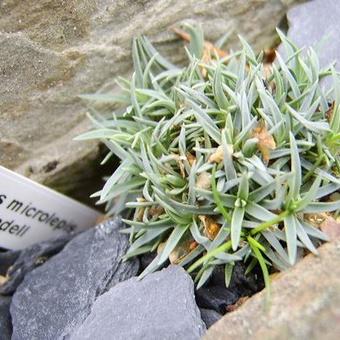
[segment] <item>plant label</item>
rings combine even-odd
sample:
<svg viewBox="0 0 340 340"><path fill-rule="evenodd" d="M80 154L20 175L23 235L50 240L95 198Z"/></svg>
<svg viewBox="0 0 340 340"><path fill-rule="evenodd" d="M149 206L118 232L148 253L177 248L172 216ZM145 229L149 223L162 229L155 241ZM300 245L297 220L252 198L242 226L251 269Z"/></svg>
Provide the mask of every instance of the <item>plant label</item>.
<svg viewBox="0 0 340 340"><path fill-rule="evenodd" d="M0 166L0 247L15 250L22 249L35 243L56 237L63 234L79 232L95 225L100 213L72 199L50 189L31 180Z"/></svg>

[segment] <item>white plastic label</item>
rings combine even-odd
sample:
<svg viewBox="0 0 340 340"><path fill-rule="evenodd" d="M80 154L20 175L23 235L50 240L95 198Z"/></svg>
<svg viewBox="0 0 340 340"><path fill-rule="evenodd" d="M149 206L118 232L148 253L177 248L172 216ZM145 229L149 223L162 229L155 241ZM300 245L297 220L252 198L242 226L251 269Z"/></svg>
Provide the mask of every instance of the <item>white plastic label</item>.
<svg viewBox="0 0 340 340"><path fill-rule="evenodd" d="M0 166L0 247L13 250L22 249L35 243L42 241L64 234L76 232L86 229L95 225L100 213L76 201L20 175Z"/></svg>

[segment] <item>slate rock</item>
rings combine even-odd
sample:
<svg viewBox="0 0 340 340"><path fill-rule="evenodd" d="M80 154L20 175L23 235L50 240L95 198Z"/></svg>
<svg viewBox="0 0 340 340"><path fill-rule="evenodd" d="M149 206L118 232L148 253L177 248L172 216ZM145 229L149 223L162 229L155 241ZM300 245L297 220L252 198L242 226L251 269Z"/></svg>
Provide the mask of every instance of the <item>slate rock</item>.
<svg viewBox="0 0 340 340"><path fill-rule="evenodd" d="M17 251L9 251L0 255L0 268L3 266L1 262L7 257L8 261L7 268L5 275L9 279L2 285L0 285L0 294L7 295L14 293L14 292L23 279L26 274L34 269L62 250L65 245L74 235L66 235L54 239L35 244L19 252Z"/></svg>
<svg viewBox="0 0 340 340"><path fill-rule="evenodd" d="M3 340L11 340L12 328L10 312L10 306L11 298L9 297L1 296L0 294L0 339Z"/></svg>
<svg viewBox="0 0 340 340"><path fill-rule="evenodd" d="M209 286L201 288L196 291L196 298L198 306L202 308L212 309L221 314L225 314L228 305L234 304L238 300L239 296L237 293L225 287L217 286Z"/></svg>
<svg viewBox="0 0 340 340"><path fill-rule="evenodd" d="M197 303L200 308L211 309L223 315L227 312L227 307L235 303L240 297L252 295L263 288L263 282L262 275L257 272L257 268L254 269L252 273L245 275L246 267L243 263L237 262L234 267L231 281L229 287L225 286L224 266L218 266L215 268L210 280L206 285L196 291L196 299Z"/></svg>
<svg viewBox="0 0 340 340"><path fill-rule="evenodd" d="M324 67L337 60L337 69L340 70L340 41L339 39L340 23L339 19L340 15L340 8L338 0L316 0L301 4L289 10L287 15L289 26L288 36L300 47L307 47L311 46L316 50L320 60L321 67Z"/></svg>
<svg viewBox="0 0 340 340"><path fill-rule="evenodd" d="M157 252L148 252L150 253L141 254L143 255L139 256L140 264L140 274L146 267L150 266L149 265L154 259L157 255Z"/></svg>
<svg viewBox="0 0 340 340"><path fill-rule="evenodd" d="M10 266L12 266L18 257L20 253L19 251L3 251L5 252L0 252L0 275L5 276L6 276L8 270ZM1 286L0 288L1 290Z"/></svg>
<svg viewBox="0 0 340 340"><path fill-rule="evenodd" d="M263 277L261 271L259 267L255 267L252 271L246 275L246 270L247 266L241 262L236 262L233 269L232 278L228 288L234 291L240 296L245 296L252 295L264 287ZM216 266L209 282L209 286L220 286L225 287L225 271L224 266Z"/></svg>
<svg viewBox="0 0 340 340"><path fill-rule="evenodd" d="M222 315L214 310L210 309L200 308L201 316L201 317L205 324L207 328L207 329L219 320L222 316Z"/></svg>
<svg viewBox="0 0 340 340"><path fill-rule="evenodd" d="M122 263L121 258L125 253L129 245L127 236L119 232L121 222L115 218L78 235L69 242L61 252L42 265L26 275L22 283L14 294L10 310L13 324L13 340L51 340L62 339L82 323L91 311L91 307L97 297L116 284L133 276L137 273L139 265L137 260Z"/></svg>
<svg viewBox="0 0 340 340"><path fill-rule="evenodd" d="M186 340L199 339L205 331L205 325L201 319L200 312L195 302L193 281L187 273L180 266L170 266L163 270L149 275L140 281L136 277L120 283L97 299L91 313L80 328L71 336L71 340L127 340L159 340L182 339Z"/></svg>

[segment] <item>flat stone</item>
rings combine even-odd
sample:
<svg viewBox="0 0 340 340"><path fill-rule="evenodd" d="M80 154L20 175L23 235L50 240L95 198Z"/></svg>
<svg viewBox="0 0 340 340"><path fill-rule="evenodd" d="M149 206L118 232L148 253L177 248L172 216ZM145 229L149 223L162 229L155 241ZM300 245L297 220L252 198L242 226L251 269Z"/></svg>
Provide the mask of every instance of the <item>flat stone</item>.
<svg viewBox="0 0 340 340"><path fill-rule="evenodd" d="M20 253L19 251L5 251L5 250L2 252L0 252L0 275L2 276L6 276L8 270L14 263L18 257Z"/></svg>
<svg viewBox="0 0 340 340"><path fill-rule="evenodd" d="M231 281L228 288L229 289L237 294L239 297L244 296L248 296L252 295L257 292L264 287L263 279L262 278L262 274L258 267L255 267L251 272L246 275L247 266L243 263L239 261L235 263L235 265L233 269ZM210 285L215 286L225 287L225 270L223 265L216 267L211 278Z"/></svg>
<svg viewBox="0 0 340 340"><path fill-rule="evenodd" d="M316 50L320 60L320 65L324 67L328 65L334 61L338 61L338 70L340 63L340 43L339 39L340 23L339 19L340 13L339 0L314 0L296 6L290 9L287 15L289 26L288 36L300 47L306 46L307 47L311 46Z"/></svg>
<svg viewBox="0 0 340 340"><path fill-rule="evenodd" d="M141 272L146 268L147 268L157 255L157 253L156 252L152 252L150 253L146 253L139 256L140 264L140 272Z"/></svg>
<svg viewBox="0 0 340 340"><path fill-rule="evenodd" d="M13 324L13 340L49 340L62 339L83 322L88 315L95 300L108 289L116 284L133 276L137 273L139 265L137 261L122 262L121 258L125 253L128 247L128 237L118 231L122 223L116 219L107 222L78 235L67 244L63 250L48 261L25 276L24 280L14 294L10 310Z"/></svg>
<svg viewBox="0 0 340 340"><path fill-rule="evenodd" d="M237 293L225 287L215 286L204 287L199 289L196 293L196 297L198 305L202 308L212 309L221 314L225 314L228 305L232 305L237 301L239 297Z"/></svg>
<svg viewBox="0 0 340 340"><path fill-rule="evenodd" d="M319 256L309 255L289 270L278 275L272 283L270 305L266 308L266 295L264 290L249 299L235 311L226 315L209 329L204 338L206 340L250 339L283 340L320 339L335 340L339 338L340 330L340 239L323 245L319 249Z"/></svg>
<svg viewBox="0 0 340 340"><path fill-rule="evenodd" d="M208 330L209 326L210 327L219 320L222 316L222 315L215 311L216 310L210 309L200 308L201 316Z"/></svg>
<svg viewBox="0 0 340 340"><path fill-rule="evenodd" d="M12 328L10 312L10 306L11 298L9 297L1 296L0 294L0 336L1 340L11 340Z"/></svg>
<svg viewBox="0 0 340 340"><path fill-rule="evenodd" d="M8 259L13 259L8 264L6 272L2 275L6 276L6 280L4 284L0 285L0 294L7 295L12 294L23 280L26 274L42 264L63 249L65 245L72 237L71 235L67 235L43 242L34 245L19 252L17 251L9 251L0 255L0 264L4 257Z"/></svg>
<svg viewBox="0 0 340 340"><path fill-rule="evenodd" d="M247 275L245 275L246 267L243 263L237 261L234 267L231 281L228 287L225 286L225 279L224 266L217 266L214 271L209 281L201 288L196 291L196 300L199 307L206 309L211 309L220 314L224 315L227 311L229 306L234 304L242 297L251 296L263 288L263 281L261 276L254 270Z"/></svg>
<svg viewBox="0 0 340 340"><path fill-rule="evenodd" d="M71 340L103 339L108 340L157 340L200 339L205 330L205 325L201 319L200 312L195 302L193 281L187 273L180 266L170 266L163 270L149 275L140 281L135 278L120 283L97 299L91 313L80 328L71 336Z"/></svg>

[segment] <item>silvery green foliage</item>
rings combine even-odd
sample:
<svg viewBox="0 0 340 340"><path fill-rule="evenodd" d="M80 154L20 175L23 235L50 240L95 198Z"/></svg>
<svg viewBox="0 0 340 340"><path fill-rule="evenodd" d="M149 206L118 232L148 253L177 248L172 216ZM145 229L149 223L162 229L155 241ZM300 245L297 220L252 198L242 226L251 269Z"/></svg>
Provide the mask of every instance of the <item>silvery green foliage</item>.
<svg viewBox="0 0 340 340"><path fill-rule="evenodd" d="M134 71L132 78L118 80L122 90L120 95L101 94L82 96L87 99L112 103L123 103L124 109L107 119L95 112L91 117L96 129L82 135L79 139L102 139L110 151L105 161L114 154L122 161L101 191L95 194L101 203L106 203L109 214L116 214L128 208L131 217L124 222L130 227L123 231L130 234L131 245L126 258L159 249L159 254L141 276L160 268L178 248L182 249L181 256L176 256L176 262L194 272L199 286L205 283L216 265L225 265L226 285L230 280L235 261L247 261L250 270L258 261L268 284L268 265L282 270L295 263L304 248L317 254L316 246L327 237L309 223L306 213L339 212L340 202L329 199L330 195L340 189L340 83L338 75L331 65L328 69L320 69L317 55L313 50L301 51L279 31L285 50L285 58L278 55L269 72L265 72L262 53L258 57L241 37L242 49L223 58L213 55L211 59L204 58L203 34L199 28L187 27L192 41L187 51L188 65L183 68L175 66L160 55L145 37L135 38L132 48ZM261 142L254 132L260 125L265 126L265 136L270 137L275 143L266 157L261 151ZM320 83L325 76L333 77L334 87L326 93ZM215 232L210 236L203 218L214 221ZM200 175L208 179L204 185L197 185ZM214 155L219 155L219 160L211 161Z"/></svg>

